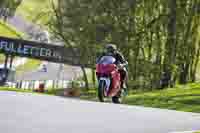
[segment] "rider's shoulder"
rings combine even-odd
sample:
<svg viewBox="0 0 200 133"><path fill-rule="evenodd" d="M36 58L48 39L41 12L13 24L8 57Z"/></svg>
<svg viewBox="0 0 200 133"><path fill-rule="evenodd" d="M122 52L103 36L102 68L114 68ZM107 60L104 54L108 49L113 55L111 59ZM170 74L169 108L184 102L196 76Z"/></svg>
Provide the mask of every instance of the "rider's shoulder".
<svg viewBox="0 0 200 133"><path fill-rule="evenodd" d="M122 53L118 51L116 51L115 54L121 56L122 56Z"/></svg>

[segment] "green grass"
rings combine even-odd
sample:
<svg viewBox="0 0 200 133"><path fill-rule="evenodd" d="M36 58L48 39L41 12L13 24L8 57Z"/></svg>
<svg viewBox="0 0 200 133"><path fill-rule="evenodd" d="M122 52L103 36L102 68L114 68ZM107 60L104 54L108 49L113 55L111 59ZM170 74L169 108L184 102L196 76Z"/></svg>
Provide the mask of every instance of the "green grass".
<svg viewBox="0 0 200 133"><path fill-rule="evenodd" d="M168 109L183 111L190 112L196 112L200 113L200 84L191 84L184 86L180 86L180 85L175 88L170 88L165 90L149 92L145 93L132 94L127 97L124 102L125 104L134 105L139 105L149 107L161 108Z"/></svg>
<svg viewBox="0 0 200 133"><path fill-rule="evenodd" d="M141 92L135 92L133 91L125 98L123 103L125 104L132 105L136 105L148 107L160 108L174 110L190 112L195 112L200 113L200 84L196 83L194 84L189 84L184 86L182 85L178 85L174 88L170 88L165 90L157 90L150 92L145 92L147 93ZM83 99L96 101L96 93L94 90L81 97Z"/></svg>
<svg viewBox="0 0 200 133"><path fill-rule="evenodd" d="M40 60L30 59L23 65L21 65L16 69L17 75L23 74L25 72L33 70L37 68L38 68L41 63L41 61Z"/></svg>
<svg viewBox="0 0 200 133"><path fill-rule="evenodd" d="M26 89L28 90L22 89L12 88L4 87L0 87L0 91L13 91L17 92L30 93L35 93L33 91Z"/></svg>

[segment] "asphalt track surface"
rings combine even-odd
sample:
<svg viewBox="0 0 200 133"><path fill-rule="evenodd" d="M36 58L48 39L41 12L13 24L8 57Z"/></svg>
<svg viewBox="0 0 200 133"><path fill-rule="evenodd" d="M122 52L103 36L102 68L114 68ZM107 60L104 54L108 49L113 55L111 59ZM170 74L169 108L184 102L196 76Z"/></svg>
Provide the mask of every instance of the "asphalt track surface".
<svg viewBox="0 0 200 133"><path fill-rule="evenodd" d="M27 94L12 92L0 91L0 133L169 133L177 131L185 131L196 130L200 129L200 114L181 112L166 110L133 106L119 105L107 103L101 103L95 102L83 101L76 99L61 98L61 97L43 95L33 94Z"/></svg>

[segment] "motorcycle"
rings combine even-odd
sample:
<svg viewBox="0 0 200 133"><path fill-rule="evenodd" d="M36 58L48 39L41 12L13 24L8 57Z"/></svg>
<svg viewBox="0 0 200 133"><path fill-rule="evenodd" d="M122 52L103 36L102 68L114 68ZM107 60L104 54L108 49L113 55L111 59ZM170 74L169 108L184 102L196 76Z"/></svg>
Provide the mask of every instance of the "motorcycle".
<svg viewBox="0 0 200 133"><path fill-rule="evenodd" d="M96 73L98 80L98 97L100 102L104 102L105 98L110 97L112 98L112 102L115 103L121 103L122 98L121 94L122 94L121 84L120 73L119 73L117 65L115 64L116 60L114 57L110 56L104 56L97 62L96 67Z"/></svg>

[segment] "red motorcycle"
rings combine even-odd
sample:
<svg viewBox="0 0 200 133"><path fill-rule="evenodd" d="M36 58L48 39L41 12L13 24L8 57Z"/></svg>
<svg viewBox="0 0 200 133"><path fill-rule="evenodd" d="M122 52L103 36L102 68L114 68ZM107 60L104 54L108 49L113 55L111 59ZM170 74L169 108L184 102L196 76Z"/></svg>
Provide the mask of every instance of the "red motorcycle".
<svg viewBox="0 0 200 133"><path fill-rule="evenodd" d="M111 97L113 103L120 103L121 101L121 84L120 73L119 73L117 65L115 64L116 60L114 57L110 56L103 56L98 62L96 65L96 72L98 79L98 97L100 101L100 102L104 102L104 98L107 97Z"/></svg>

